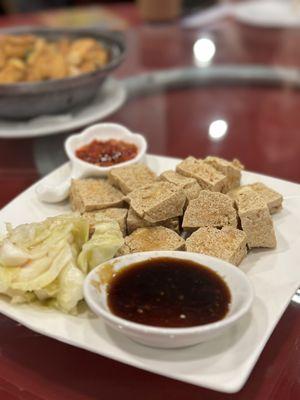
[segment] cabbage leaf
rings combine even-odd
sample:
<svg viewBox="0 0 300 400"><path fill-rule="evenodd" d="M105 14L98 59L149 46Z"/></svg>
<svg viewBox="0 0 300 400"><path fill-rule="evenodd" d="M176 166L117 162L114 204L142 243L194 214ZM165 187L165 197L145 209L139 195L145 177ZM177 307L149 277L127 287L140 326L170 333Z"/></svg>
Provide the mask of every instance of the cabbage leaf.
<svg viewBox="0 0 300 400"><path fill-rule="evenodd" d="M108 218L102 218L96 221L95 230L89 241L89 225L86 219L75 213L71 213L49 218L41 222L21 225L15 228L8 224L6 237L0 239L0 293L10 297L12 303L25 303L36 301L55 307L67 313L76 313L77 305L83 298L83 283L86 273L100 263L113 257L124 241L118 223Z"/></svg>
<svg viewBox="0 0 300 400"><path fill-rule="evenodd" d="M94 228L95 230L90 240L84 244L78 258L77 262L80 269L85 273L86 273L100 264L114 257L117 252L124 242L122 234L119 225L116 221L106 217L104 217L97 221Z"/></svg>

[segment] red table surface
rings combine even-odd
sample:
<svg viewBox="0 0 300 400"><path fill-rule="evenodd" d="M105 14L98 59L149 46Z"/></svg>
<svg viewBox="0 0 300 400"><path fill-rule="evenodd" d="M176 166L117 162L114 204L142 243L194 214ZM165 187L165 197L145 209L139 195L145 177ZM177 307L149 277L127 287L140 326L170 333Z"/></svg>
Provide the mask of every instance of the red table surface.
<svg viewBox="0 0 300 400"><path fill-rule="evenodd" d="M30 331L5 317L0 317L0 399L11 400L64 399L187 399L293 400L300 398L300 331L299 304L291 302L269 341L244 388L238 394L226 395L185 384L136 369L61 343ZM107 120L125 124L132 130L144 133L149 143L149 152L171 156L184 157L190 154L201 157L211 153L227 158L237 157L251 170L298 182L300 181L300 114L299 110L300 93L291 87L237 86L215 85L204 88L189 88L164 91L130 101ZM259 29L239 24L232 20L223 20L195 29L183 29L179 22L168 25L140 25L126 32L128 51L126 60L115 75L123 78L140 72L193 65L192 46L196 39L203 36L212 38L216 45L215 64L261 64L275 66L297 67L300 63L300 29ZM33 156L35 139L10 140L1 139L0 144L0 207L5 204L40 177ZM229 133L221 142L212 142L207 134L210 123L217 119L225 119L229 126ZM132 6L114 9L136 19L136 12Z"/></svg>

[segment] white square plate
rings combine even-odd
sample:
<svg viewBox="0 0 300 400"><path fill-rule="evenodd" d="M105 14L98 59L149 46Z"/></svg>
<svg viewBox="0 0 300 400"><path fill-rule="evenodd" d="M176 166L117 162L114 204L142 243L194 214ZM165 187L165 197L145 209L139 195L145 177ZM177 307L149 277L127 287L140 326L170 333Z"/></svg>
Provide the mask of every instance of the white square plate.
<svg viewBox="0 0 300 400"><path fill-rule="evenodd" d="M300 283L300 271L298 258L300 245L300 185L248 172L243 172L242 183L263 182L284 195L284 210L274 216L274 221L278 242L277 250L262 250L252 251L239 267L246 272L255 289L255 301L251 312L238 324L228 331L225 336L208 342L187 348L171 350L153 349L136 344L121 334L115 332L105 326L102 320L87 313L77 317L66 315L58 311L30 305L12 305L2 297L0 301L0 312L37 332L61 341L136 367L182 381L224 392L236 392L244 385L267 341ZM40 203L35 195L35 184L0 211L0 222L10 222L14 225L40 220L69 210L68 204L50 205ZM148 155L147 164L158 173L167 169L173 169L179 160ZM70 165L66 164L43 179L59 182L68 172ZM0 229L4 231L4 224Z"/></svg>

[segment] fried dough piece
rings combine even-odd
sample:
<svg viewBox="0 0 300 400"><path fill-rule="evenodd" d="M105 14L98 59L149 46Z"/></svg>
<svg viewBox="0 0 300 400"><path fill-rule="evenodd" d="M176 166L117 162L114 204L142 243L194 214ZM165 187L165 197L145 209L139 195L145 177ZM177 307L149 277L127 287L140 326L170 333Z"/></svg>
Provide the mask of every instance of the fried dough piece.
<svg viewBox="0 0 300 400"><path fill-rule="evenodd" d="M92 71L104 65L108 62L108 54L107 50L103 47L101 43L92 38L81 38L72 42L68 55L68 60L71 65L76 66L83 72L87 72Z"/></svg>
<svg viewBox="0 0 300 400"><path fill-rule="evenodd" d="M59 39L55 44L54 42L55 47L57 50L59 52L66 57L67 57L70 50L71 45L71 41L67 38L61 38L63 39Z"/></svg>
<svg viewBox="0 0 300 400"><path fill-rule="evenodd" d="M32 50L37 39L35 35L5 35L0 37L0 46L4 53L7 58L21 58L21 59L25 58L28 53Z"/></svg>
<svg viewBox="0 0 300 400"><path fill-rule="evenodd" d="M27 77L27 81L34 81L52 79L60 79L66 77L68 73L68 68L64 56L60 53L55 50L55 45L51 45L46 43L42 38L38 43L35 49L28 59L28 65L29 65Z"/></svg>
<svg viewBox="0 0 300 400"><path fill-rule="evenodd" d="M67 38L58 39L52 42L44 38L33 35L2 35L0 38L0 70L2 73L1 83L12 83L22 81L27 81L31 82L55 79L61 79L70 76L75 76L84 73L90 72L100 68L109 61L109 51L105 48L103 44L92 38L80 38L72 41ZM26 73L21 76L19 69L17 72L11 65L12 60L17 60L25 64Z"/></svg>
<svg viewBox="0 0 300 400"><path fill-rule="evenodd" d="M79 66L85 59L86 55L88 52L96 47L97 43L94 39L90 38L79 38L81 39L74 40L71 45L70 48L68 56L68 60L70 64Z"/></svg>
<svg viewBox="0 0 300 400"><path fill-rule="evenodd" d="M6 60L6 56L2 48L0 46L0 70L5 66Z"/></svg>
<svg viewBox="0 0 300 400"><path fill-rule="evenodd" d="M107 64L108 60L108 55L107 51L106 51L98 49L96 50L92 50L87 54L86 55L84 61L80 64L79 69L82 73L85 73L94 71Z"/></svg>
<svg viewBox="0 0 300 400"><path fill-rule="evenodd" d="M16 83L21 81L25 79L24 78L26 73L26 69L25 64L20 60L15 58L11 58L0 71L0 82L1 84L5 84Z"/></svg>

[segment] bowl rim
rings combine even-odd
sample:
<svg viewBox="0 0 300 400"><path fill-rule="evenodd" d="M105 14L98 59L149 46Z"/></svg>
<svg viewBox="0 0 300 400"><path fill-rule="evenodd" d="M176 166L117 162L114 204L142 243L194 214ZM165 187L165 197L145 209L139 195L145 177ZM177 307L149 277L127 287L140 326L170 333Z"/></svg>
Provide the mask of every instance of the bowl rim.
<svg viewBox="0 0 300 400"><path fill-rule="evenodd" d="M234 265L221 259L203 254L183 251L149 251L129 254L112 259L102 263L89 272L85 279L83 289L85 301L96 315L103 317L103 319L115 325L118 325L136 332L147 334L170 336L175 334L175 336L201 334L209 332L215 332L219 330L232 325L242 318L251 308L254 298L254 290L252 285L246 274ZM172 328L158 327L136 323L117 316L101 307L93 298L93 296L90 292L93 285L92 282L97 271L102 265L106 265L111 262L113 263L126 257L130 259L136 255L142 256L142 259L156 258L165 257L187 259L203 264L207 268L215 270L210 266L205 263L215 263L228 270L230 270L240 278L248 288L248 296L241 308L234 313L218 321L202 325L180 328ZM130 264L143 260L133 260L128 263ZM232 294L232 289L226 281L228 286Z"/></svg>
<svg viewBox="0 0 300 400"><path fill-rule="evenodd" d="M45 36L50 35L70 36L89 35L100 41L101 40L111 48L116 47L118 50L118 54L113 55L112 59L105 65L103 67L91 72L79 74L78 76L69 77L58 79L50 79L45 81L29 82L22 82L7 84L0 84L0 90L2 95L26 94L47 91L53 91L71 85L72 86L80 85L85 81L94 80L92 79L104 77L111 71L121 64L125 57L126 49L125 41L122 34L112 31L89 28L52 28L40 26L21 26L19 27L11 27L0 29L0 35L16 35L29 34Z"/></svg>
<svg viewBox="0 0 300 400"><path fill-rule="evenodd" d="M120 124L115 123L105 122L91 125L85 129L81 133L71 135L65 140L64 144L64 148L67 155L71 162L76 163L83 170L85 169L91 171L108 172L113 169L126 166L137 163L145 156L148 147L147 142L145 138L142 134L138 133L132 132L126 127ZM90 140L89 143L99 135L99 139L101 139L101 133L94 132L92 131L98 128L101 129L112 128L119 129L120 132L123 131L124 139L119 138L117 139L126 141L126 138L133 137L137 139L140 143L140 147L135 157L129 160L110 166L103 167L90 163L86 161L82 160L76 156L75 152L70 148L72 143L74 140L90 136ZM80 144L77 146L80 147Z"/></svg>

